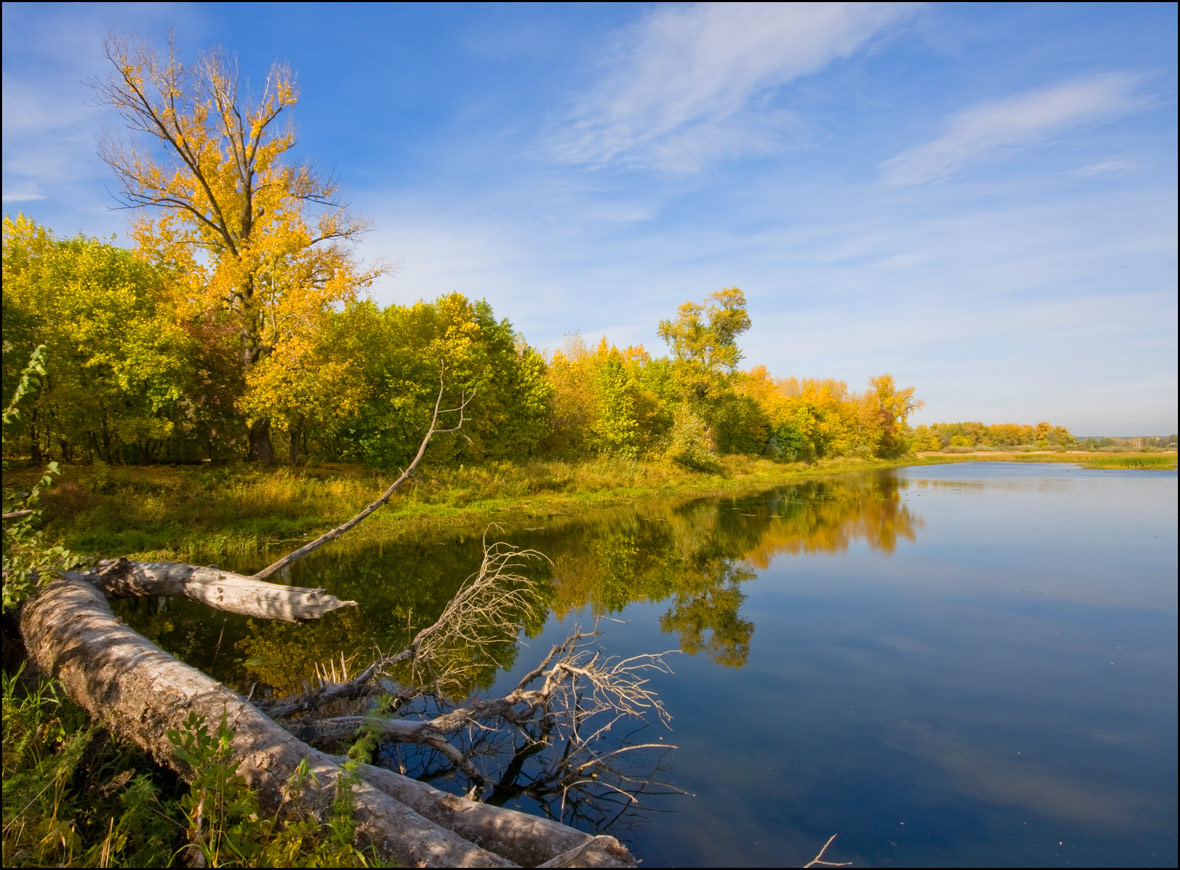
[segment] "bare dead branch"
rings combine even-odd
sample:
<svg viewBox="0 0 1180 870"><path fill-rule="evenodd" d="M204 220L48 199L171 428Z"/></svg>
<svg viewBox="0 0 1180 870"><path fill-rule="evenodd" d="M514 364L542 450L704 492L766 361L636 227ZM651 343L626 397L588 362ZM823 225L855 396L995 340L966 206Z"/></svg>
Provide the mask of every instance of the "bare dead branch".
<svg viewBox="0 0 1180 870"><path fill-rule="evenodd" d="M493 646L515 638L522 618L535 611L531 581L518 572L528 561L547 560L544 555L532 550L520 550L502 541L488 543L485 531L484 557L479 570L466 580L433 624L419 631L408 646L399 652L381 657L350 681L322 687L311 692L265 705L270 716L279 719L318 709L332 702L367 697L377 692L376 682L381 675L402 662L413 660L417 674L429 673L431 685L437 690L462 685L467 670L479 666ZM460 647L469 651L463 665L447 654ZM413 691L420 692L426 687L417 685ZM383 691L391 691L387 684Z"/></svg>
<svg viewBox="0 0 1180 870"><path fill-rule="evenodd" d="M831 862L823 860L823 856L827 849L838 835L834 833L828 840L815 857L808 863L803 866L809 868L816 866L851 866L851 862Z"/></svg>
<svg viewBox="0 0 1180 870"><path fill-rule="evenodd" d="M450 409L440 410L445 386L444 371L440 366L440 386L434 407L430 426L410 464L377 500L372 503L355 516L341 525L325 533L313 541L281 558L253 575L254 580L265 580L350 530L389 501L393 494L414 472L424 456L428 445L435 435L456 432L470 419L464 413L473 396L464 393L458 406ZM458 413L458 422L450 428L438 428L439 415Z"/></svg>

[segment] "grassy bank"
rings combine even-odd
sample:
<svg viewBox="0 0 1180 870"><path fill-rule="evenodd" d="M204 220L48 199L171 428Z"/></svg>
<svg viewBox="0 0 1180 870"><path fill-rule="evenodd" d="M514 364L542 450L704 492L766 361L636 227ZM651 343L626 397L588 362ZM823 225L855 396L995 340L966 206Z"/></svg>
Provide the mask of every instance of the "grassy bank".
<svg viewBox="0 0 1180 870"><path fill-rule="evenodd" d="M941 464L957 462L988 461L1079 464L1087 468L1100 469L1155 469L1164 470L1177 468L1177 454L1173 452L1118 453L1087 451L1035 452L974 451L958 453L919 453L916 464Z"/></svg>
<svg viewBox="0 0 1180 870"><path fill-rule="evenodd" d="M44 499L47 530L74 551L102 556L123 555L140 559L197 560L216 554L246 554L305 540L355 514L385 488L393 475L356 465L328 464L295 469L246 466L68 466ZM390 503L349 534L351 539L391 539L435 531L477 530L492 521L528 522L624 504L641 498L708 496L753 491L815 477L903 465L976 461L1065 462L1112 468L1176 467L1176 454L1028 453L983 452L955 454L927 454L892 462L849 459L790 464L737 456L724 457L720 473L700 473L665 464L614 461L493 463L464 467L426 467ZM35 468L8 470L7 486L31 486L39 472Z"/></svg>
<svg viewBox="0 0 1180 870"><path fill-rule="evenodd" d="M1087 461L1085 465L1087 468L1106 469L1157 469L1164 470L1177 468L1177 454L1161 455L1112 455L1103 456Z"/></svg>
<svg viewBox="0 0 1180 870"><path fill-rule="evenodd" d="M122 555L140 559L199 559L213 553L251 554L273 545L291 544L322 532L358 512L386 487L394 475L355 465L333 464L294 469L245 466L67 466L51 490L44 495L46 529L73 551L103 556ZM619 505L645 497L689 497L746 492L818 476L894 466L905 463L846 459L807 464L786 464L744 457L726 457L718 474L705 474L663 464L611 461L495 463L455 468L425 468L385 507L348 534L354 542L365 538L387 540L434 531L483 528L490 521L527 522ZM33 468L11 470L5 475L8 486L30 486L39 472Z"/></svg>

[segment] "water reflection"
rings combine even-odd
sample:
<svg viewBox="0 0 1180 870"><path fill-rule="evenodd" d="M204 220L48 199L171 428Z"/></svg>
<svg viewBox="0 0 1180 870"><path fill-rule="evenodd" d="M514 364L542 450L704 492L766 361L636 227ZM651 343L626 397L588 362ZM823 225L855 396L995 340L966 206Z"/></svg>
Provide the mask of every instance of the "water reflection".
<svg viewBox="0 0 1180 870"><path fill-rule="evenodd" d="M552 558L552 565L535 565L533 575L540 582L539 605L563 620L570 612L586 610L594 616L619 614L637 602L665 605L659 624L685 654L706 656L719 665L740 668L748 661L755 623L743 610L745 584L783 555L845 552L858 541L881 553L892 553L901 539L913 541L924 522L900 497L906 482L885 473L805 483L743 498L640 502L629 508L599 512L591 517L557 518L542 528L508 529L504 535L518 546L537 549ZM353 658L361 665L381 651L400 649L417 629L433 621L481 559L481 536L467 533L448 540L401 542L395 548L339 542L294 566L287 583L322 587L341 598L358 600L362 605L309 624L295 625L209 615L183 602L121 604L123 614L169 650L245 690L253 686L283 695L304 691L327 662L344 672ZM506 643L474 673L464 692L486 687L517 658L516 644ZM522 627L530 638L539 632L543 620Z"/></svg>
<svg viewBox="0 0 1180 870"><path fill-rule="evenodd" d="M660 622L662 630L675 636L682 651L691 655L704 654L718 664L739 668L747 662L755 623L741 613L746 596L740 587L781 555L804 553L842 553L858 540L878 551L892 553L899 539L913 540L923 521L901 500L898 481L890 475L867 475L803 484L741 499L695 501L677 505L652 503L626 514L618 513L571 528L559 528L528 542L554 558L552 606L557 617L586 608L596 616L622 612L635 602L668 603Z"/></svg>

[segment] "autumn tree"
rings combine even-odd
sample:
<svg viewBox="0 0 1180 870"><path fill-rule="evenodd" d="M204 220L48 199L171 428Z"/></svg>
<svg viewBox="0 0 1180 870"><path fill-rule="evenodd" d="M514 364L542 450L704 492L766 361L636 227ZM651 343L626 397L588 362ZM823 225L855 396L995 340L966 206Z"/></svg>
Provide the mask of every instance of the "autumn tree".
<svg viewBox="0 0 1180 870"><path fill-rule="evenodd" d="M642 346L629 346L621 350L602 337L595 349L590 351L580 335L568 336L563 348L552 353L547 370L547 378L551 387L549 433L542 447L552 453L569 456L585 453L634 459L662 453L679 399L667 359L653 360Z"/></svg>
<svg viewBox="0 0 1180 870"><path fill-rule="evenodd" d="M870 379L868 389L862 398L863 421L868 432L865 439L873 455L889 458L900 456L910 450L907 419L914 410L922 407L923 403L914 399L914 387L897 390L892 375L885 374Z"/></svg>
<svg viewBox="0 0 1180 870"><path fill-rule="evenodd" d="M250 377L254 368L288 341L304 339L320 325L322 315L335 304L352 299L380 270L363 271L351 257L349 246L365 228L341 203L336 185L289 159L296 137L287 119L298 98L295 80L288 67L273 66L259 95L240 87L236 62L214 51L188 67L177 58L173 44L162 58L144 45L110 37L104 47L113 70L108 81L94 83L98 92L148 144L105 142L101 154L121 182L121 200L128 207L144 209L133 232L141 256L168 265L176 275L174 303L183 319L229 323L246 384L270 383L269 379ZM256 461L272 462L269 413L256 413L250 425L250 454ZM242 407L264 407L266 403L248 402Z"/></svg>
<svg viewBox="0 0 1180 870"><path fill-rule="evenodd" d="M749 329L751 322L747 312L745 294L736 286L711 293L704 305L687 301L680 306L675 320L662 320L659 325L659 335L669 346L674 360L685 372L691 387L702 396L707 392L711 376L732 374L743 356L737 345L737 336Z"/></svg>

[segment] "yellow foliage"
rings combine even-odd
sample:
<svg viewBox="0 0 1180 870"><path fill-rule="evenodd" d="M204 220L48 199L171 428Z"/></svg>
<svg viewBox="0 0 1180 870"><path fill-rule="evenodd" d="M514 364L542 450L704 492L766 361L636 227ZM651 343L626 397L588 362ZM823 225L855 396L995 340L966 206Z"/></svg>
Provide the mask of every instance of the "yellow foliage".
<svg viewBox="0 0 1180 870"><path fill-rule="evenodd" d="M119 177L126 204L147 208L135 225L134 236L140 256L170 268L178 313L189 318L222 311L239 321L246 369L287 341L316 331L322 313L353 298L382 270L358 268L346 247L365 228L341 206L335 186L287 159L295 141L293 128L280 122L298 100L294 79L287 67L273 66L262 94L253 100L239 90L236 67L216 52L185 68L171 49L162 60L144 46L111 39L105 47L115 72L101 94L123 114L132 129L151 135L167 159L158 160L155 152L107 142L102 155ZM303 351L295 348L285 355L299 357Z"/></svg>
<svg viewBox="0 0 1180 870"><path fill-rule="evenodd" d="M133 230L138 254L171 274L172 303L180 320L214 319L232 326L248 391L238 404L260 423L263 438L272 415L281 425L338 416L350 407L347 366L312 366L314 341L328 312L354 299L383 269L362 269L352 258L349 246L366 226L346 212L332 183L288 159L296 139L287 118L299 98L293 75L286 66L273 66L261 94L253 97L239 89L236 63L214 52L187 68L176 56L172 45L162 59L143 45L110 38L105 47L114 72L100 91L134 129L154 139L152 150L108 141L101 154L120 179L125 204L144 209ZM330 395L337 407L308 407Z"/></svg>

